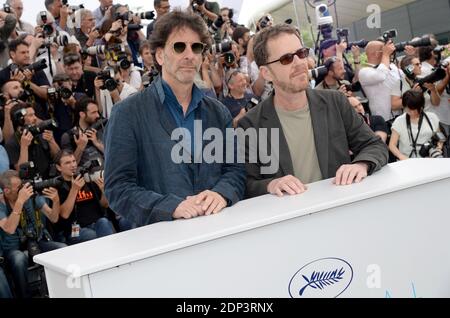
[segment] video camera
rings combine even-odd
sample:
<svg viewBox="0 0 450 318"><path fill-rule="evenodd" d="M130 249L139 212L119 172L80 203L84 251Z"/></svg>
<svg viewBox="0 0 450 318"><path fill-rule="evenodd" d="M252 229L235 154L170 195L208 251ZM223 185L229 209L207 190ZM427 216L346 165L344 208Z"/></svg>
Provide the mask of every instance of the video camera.
<svg viewBox="0 0 450 318"><path fill-rule="evenodd" d="M438 147L438 143L443 143L447 140L444 134L440 132L435 132L429 141L423 144L419 152L420 156L425 158L429 157L430 158L444 158L443 153Z"/></svg>
<svg viewBox="0 0 450 318"><path fill-rule="evenodd" d="M97 181L99 178L103 178L104 172L102 159L100 158L95 158L95 159L88 161L80 167L77 170L77 175L79 175L83 176L84 180L88 183Z"/></svg>
<svg viewBox="0 0 450 318"><path fill-rule="evenodd" d="M46 180L42 180L36 167L32 161L23 163L19 167L19 176L22 181L22 185L25 185L26 183L30 183L35 193L41 193L46 188L51 188L49 187L57 188L61 187L63 183L63 180L61 176Z"/></svg>

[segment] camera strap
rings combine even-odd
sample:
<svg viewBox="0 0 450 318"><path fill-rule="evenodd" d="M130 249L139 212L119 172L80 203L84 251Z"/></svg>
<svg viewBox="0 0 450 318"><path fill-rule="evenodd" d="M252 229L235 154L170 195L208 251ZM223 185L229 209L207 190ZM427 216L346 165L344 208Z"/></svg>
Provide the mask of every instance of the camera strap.
<svg viewBox="0 0 450 318"><path fill-rule="evenodd" d="M431 122L428 117L424 112L422 112L419 119L417 135L414 139L411 126L411 120L409 114L406 115L406 117L407 127L411 144L412 148L413 148L409 156L410 159L414 153L416 158L417 156L418 158L417 151L417 143L420 133L421 128L422 126L424 116L433 132L434 131Z"/></svg>

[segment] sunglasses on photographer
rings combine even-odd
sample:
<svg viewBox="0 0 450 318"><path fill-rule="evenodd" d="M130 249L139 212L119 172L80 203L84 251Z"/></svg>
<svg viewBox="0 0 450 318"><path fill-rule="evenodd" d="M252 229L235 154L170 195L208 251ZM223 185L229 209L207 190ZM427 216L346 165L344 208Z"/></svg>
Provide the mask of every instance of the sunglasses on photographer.
<svg viewBox="0 0 450 318"><path fill-rule="evenodd" d="M190 43L190 45L191 49L194 54L201 54L203 53L206 46L204 43L198 42L193 42L195 43ZM181 54L186 50L188 43L184 42L175 42L173 45L173 49L175 53L180 54Z"/></svg>
<svg viewBox="0 0 450 318"><path fill-rule="evenodd" d="M306 48L301 48L297 50L297 51L293 53L289 53L282 55L279 59L266 63L265 65L273 64L274 63L279 62L283 65L287 65L292 63L296 55L299 59L303 59L308 57L309 55L310 49L305 47Z"/></svg>

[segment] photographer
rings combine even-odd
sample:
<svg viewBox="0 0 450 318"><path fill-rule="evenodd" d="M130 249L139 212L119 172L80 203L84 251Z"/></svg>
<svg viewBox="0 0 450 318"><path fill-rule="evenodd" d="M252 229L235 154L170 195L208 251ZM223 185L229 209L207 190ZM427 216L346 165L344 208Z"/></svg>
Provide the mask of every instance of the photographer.
<svg viewBox="0 0 450 318"><path fill-rule="evenodd" d="M435 83L424 83L421 87L417 82L418 79L422 77L422 66L418 58L411 56L407 56L402 59L400 66L406 77L402 77L403 81L402 85L404 91L411 89L424 92L425 102L425 109L427 112L431 105L435 106L439 106L440 102L440 97L436 87ZM400 101L402 104L402 94L401 90L393 90L391 94L394 96L399 96Z"/></svg>
<svg viewBox="0 0 450 318"><path fill-rule="evenodd" d="M75 119L75 106L77 101L86 96L82 93L74 93L70 90L72 89L70 78L65 74L56 74L54 78L53 87L48 90L49 99L49 103L53 112L52 116L59 126L54 131L54 137L59 146L61 142L62 135L73 127Z"/></svg>
<svg viewBox="0 0 450 318"><path fill-rule="evenodd" d="M29 44L20 39L9 42L10 55L12 63L0 71L0 86L10 79L16 80L22 83L23 86L30 95L28 102L35 102L35 108L39 118L44 119L49 118L46 102L47 94L47 89L50 85L46 76L41 67L31 63L29 51ZM37 66L37 71L33 70Z"/></svg>
<svg viewBox="0 0 450 318"><path fill-rule="evenodd" d="M103 128L101 125L98 130L92 127L92 125L96 124L100 118L98 107L94 100L88 98L84 98L76 103L75 111L78 119L78 123L71 131L67 132L63 135L61 144L63 149L67 149L73 151L78 164L82 166L87 162L93 158L103 158L104 149L103 140Z"/></svg>
<svg viewBox="0 0 450 318"><path fill-rule="evenodd" d="M31 24L21 20L24 9L23 1L21 0L7 0L6 3L10 6L12 13L14 13L17 19L16 31L19 32L24 32L30 34L34 34L34 28Z"/></svg>
<svg viewBox="0 0 450 318"><path fill-rule="evenodd" d="M149 40L154 28L154 24L158 21L157 20L170 11L170 5L169 0L154 0L154 9L155 9L157 13L157 17L147 26L147 30L146 39Z"/></svg>
<svg viewBox="0 0 450 318"><path fill-rule="evenodd" d="M242 73L238 70L233 70L227 74L226 82L228 87L228 95L224 98L221 101L229 110L233 119L233 127L237 127L237 123L241 118L245 116L246 112L246 106L254 96L254 95L246 93L246 91L248 84L247 80L246 75Z"/></svg>
<svg viewBox="0 0 450 318"><path fill-rule="evenodd" d="M9 170L0 175L0 186L4 194L5 202L0 204L0 239L4 253L7 267L12 274L17 296L21 298L29 297L27 268L29 264L29 260L23 251L28 250L28 255L31 261L33 256L39 253L61 248L66 246L65 244L54 242L46 228L46 217L54 224L59 220L60 206L58 191L54 188L47 188L42 191L43 196L34 194L33 186L29 183L23 184L17 171ZM44 198L51 200L52 204L51 209Z"/></svg>
<svg viewBox="0 0 450 318"><path fill-rule="evenodd" d="M39 173L42 178L47 179L50 174L50 166L53 157L55 157L59 151L59 147L56 142L53 136L53 132L48 129L52 128L50 121L41 134L41 129L37 129L38 119L35 114L34 109L28 104L17 104L11 110L11 115L14 127L16 132L14 137L10 141L6 143L6 147L11 163L17 171L20 165L29 161L33 161L36 166ZM42 123L47 124L47 122L42 122Z"/></svg>
<svg viewBox="0 0 450 318"><path fill-rule="evenodd" d="M349 82L344 80L345 76L345 71L344 64L342 60L336 57L332 57L325 61L324 66L327 68L328 72L323 81L318 85L317 85L315 89L325 89L338 90L344 94L348 97L352 96L352 86Z"/></svg>
<svg viewBox="0 0 450 318"><path fill-rule="evenodd" d="M63 59L65 72L69 77L72 82L72 92L82 93L86 95L91 98L95 98L95 92L94 81L96 77L96 73L89 71L83 71L83 67L80 55L78 54L71 53L64 55Z"/></svg>
<svg viewBox="0 0 450 318"><path fill-rule="evenodd" d="M1 10L0 11L0 69L4 68L8 65L8 61L9 57L8 54L8 50L6 44L12 32L14 31L17 21L16 17L12 14L9 14Z"/></svg>
<svg viewBox="0 0 450 318"><path fill-rule="evenodd" d="M113 107L113 106L120 101L125 99L130 96L136 93L137 91L134 87L123 81L122 75L117 66L113 67L108 67L97 76L94 82L95 87L96 91L96 98L99 102L99 108L104 118L109 118Z"/></svg>
<svg viewBox="0 0 450 318"><path fill-rule="evenodd" d="M61 239L63 239L70 245L109 235L114 233L113 227L111 223L106 217L103 209L108 207L108 203L104 195L104 189L103 178L98 178L93 182L86 182L84 177L77 173L77 162L72 152L68 150L62 150L59 154L56 160L57 168L64 180L63 186L59 188L58 192L62 203L61 206L60 221L57 225Z"/></svg>
<svg viewBox="0 0 450 318"><path fill-rule="evenodd" d="M220 7L218 3L216 2L209 1L203 0L190 0L190 2L189 9L195 12L200 14L208 26L212 26L210 25L219 17L220 13Z"/></svg>
<svg viewBox="0 0 450 318"><path fill-rule="evenodd" d="M100 35L99 30L95 28L95 19L91 11L86 9L80 9L80 28L75 28L75 36L79 43L82 48L94 46L96 39L98 39Z"/></svg>
<svg viewBox="0 0 450 318"><path fill-rule="evenodd" d="M69 15L70 17L71 11L68 5L63 5L61 0L45 0L45 6L47 11L52 15L54 19L54 23L58 31L65 31L71 33L72 30L68 27Z"/></svg>
<svg viewBox="0 0 450 318"><path fill-rule="evenodd" d="M100 28L104 21L111 18L111 9L113 4L113 0L99 0L100 4L100 6L93 11L93 13L95 20L95 26L96 28Z"/></svg>
<svg viewBox="0 0 450 318"><path fill-rule="evenodd" d="M13 123L11 117L11 108L19 103L18 99L22 96L23 92L22 86L20 82L15 80L9 80L1 86L1 90L4 100L4 105L1 106L2 110L0 113L1 117L0 121L3 133L3 137L5 141L5 143L10 141L14 135L14 130Z"/></svg>
<svg viewBox="0 0 450 318"><path fill-rule="evenodd" d="M430 140L435 133L439 131L439 120L435 114L424 111L425 99L422 91L408 90L410 91L405 92L402 99L406 112L402 115L396 118L392 127L392 133L389 145L390 151L400 160L405 160L411 158L423 157L422 154L421 147ZM442 148L442 144L438 145L438 147Z"/></svg>
<svg viewBox="0 0 450 318"><path fill-rule="evenodd" d="M247 57L247 52L248 44L250 40L250 30L247 28L242 26L238 26L233 32L232 36L232 40L238 44L238 49L240 57L239 65L242 72L246 74L250 74L249 69L249 65Z"/></svg>
<svg viewBox="0 0 450 318"><path fill-rule="evenodd" d="M356 97L347 97L351 105L355 110L359 114L363 117L365 123L371 128L374 133L382 139L385 144L388 136L388 128L386 123L384 119L380 116L373 116L366 113L363 105L360 98Z"/></svg>
<svg viewBox="0 0 450 318"><path fill-rule="evenodd" d="M393 118L401 112L402 105L392 105L391 92L394 87L400 83L400 70L393 64L391 64L391 55L396 51L394 44L390 40L386 43L375 41L369 42L366 48L366 52L368 60L367 67L362 68L359 74L359 80L369 101L369 105L372 115L380 115L387 121Z"/></svg>

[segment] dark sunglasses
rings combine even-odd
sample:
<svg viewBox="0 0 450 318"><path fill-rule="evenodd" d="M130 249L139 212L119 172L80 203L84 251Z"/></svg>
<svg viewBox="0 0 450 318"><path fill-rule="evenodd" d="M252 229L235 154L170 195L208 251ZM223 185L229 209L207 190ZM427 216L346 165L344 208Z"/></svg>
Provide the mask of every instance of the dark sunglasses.
<svg viewBox="0 0 450 318"><path fill-rule="evenodd" d="M307 58L309 55L310 49L306 47L298 49L295 53L289 53L285 54L278 59L267 63L265 65L273 64L274 63L279 62L283 65L287 65L292 63L294 59L294 56L296 56L300 58L301 59Z"/></svg>
<svg viewBox="0 0 450 318"><path fill-rule="evenodd" d="M194 54L202 54L204 50L206 45L203 43L199 42L195 42L190 44L191 45L191 49ZM183 42L175 42L173 45L173 51L179 54L183 53L186 49L187 45L187 43Z"/></svg>

